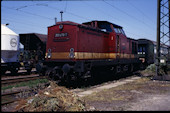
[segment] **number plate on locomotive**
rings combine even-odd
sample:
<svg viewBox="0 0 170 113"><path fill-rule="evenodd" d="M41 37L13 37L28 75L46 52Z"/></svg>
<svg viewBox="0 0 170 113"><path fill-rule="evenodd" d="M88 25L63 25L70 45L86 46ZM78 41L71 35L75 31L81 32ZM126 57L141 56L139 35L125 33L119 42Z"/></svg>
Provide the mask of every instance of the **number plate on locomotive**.
<svg viewBox="0 0 170 113"><path fill-rule="evenodd" d="M64 37L68 36L68 33L59 33L55 34L55 37Z"/></svg>

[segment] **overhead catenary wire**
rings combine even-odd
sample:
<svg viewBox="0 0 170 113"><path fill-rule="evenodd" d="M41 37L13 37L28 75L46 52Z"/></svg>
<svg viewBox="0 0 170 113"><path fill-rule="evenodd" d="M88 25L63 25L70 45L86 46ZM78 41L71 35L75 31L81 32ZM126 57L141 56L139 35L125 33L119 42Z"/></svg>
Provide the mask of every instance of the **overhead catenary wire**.
<svg viewBox="0 0 170 113"><path fill-rule="evenodd" d="M14 9L6 6L0 6L8 9L19 11L30 15L32 15L37 16L43 18L43 19L54 20L54 19L44 16L33 13L21 10Z"/></svg>
<svg viewBox="0 0 170 113"><path fill-rule="evenodd" d="M109 3L104 0L102 1L107 4L117 10L120 11L120 12L125 14L131 18L133 18L133 19L142 23L146 25L147 27L152 29L150 26L143 21L142 21L134 16L129 14L126 12L115 6Z"/></svg>
<svg viewBox="0 0 170 113"><path fill-rule="evenodd" d="M11 23L9 27L13 27L11 29L15 31L17 33L16 31L19 30L17 31L22 31L26 33L27 33L31 32L27 29L21 29L17 27L16 29L16 26L12 24L11 26ZM19 34L19 33L18 32L18 34Z"/></svg>
<svg viewBox="0 0 170 113"><path fill-rule="evenodd" d="M24 22L20 22L19 20L19 22L14 20L3 18L2 20L10 21L13 22L23 25L30 25L25 27L32 27L30 28L36 27L40 29L43 28L38 26L37 25Z"/></svg>
<svg viewBox="0 0 170 113"><path fill-rule="evenodd" d="M74 16L79 18L87 20L91 20L91 19L80 16L76 14L72 13L68 11L63 11L63 12ZM45 7L46 7L60 11L62 10L55 7L50 6L47 4L45 5L41 5Z"/></svg>
<svg viewBox="0 0 170 113"><path fill-rule="evenodd" d="M25 8L31 6L46 6L53 9L61 11L60 10L60 9L52 7L50 7L46 4L42 3L44 4L37 4L37 3L33 5L27 5L21 6L17 8L13 8L5 6L1 6L1 7L6 8L12 10L18 11L31 15L40 17L46 19L50 20L54 20L54 19L40 15L33 13L32 13L25 11L24 11L20 9ZM67 11L66 13L66 6L65 8L65 13L75 16L79 18L81 18L87 20L92 20L87 18L86 18L73 13ZM16 23L20 23L21 25L21 22L16 22L15 20ZM10 20L8 19L8 21L12 21ZM3 20L5 20L4 18ZM24 23L23 25L25 25Z"/></svg>
<svg viewBox="0 0 170 113"><path fill-rule="evenodd" d="M108 16L109 17L113 17L115 19L118 20L120 19L114 17L113 16L113 15L110 14L103 11L102 10L91 5L86 2L83 1L83 2L92 8L101 13ZM141 37L140 35L136 34L126 31L128 33ZM149 34L147 35L152 35L150 34ZM140 27L139 29L141 29ZM145 34L147 34L146 32ZM142 37L144 37L143 35Z"/></svg>
<svg viewBox="0 0 170 113"><path fill-rule="evenodd" d="M105 11L103 11L100 9L91 5L84 1L83 2L88 6L89 6L99 12L103 14L109 16L107 17L112 17L113 19L120 20L118 18L112 15L111 15Z"/></svg>
<svg viewBox="0 0 170 113"><path fill-rule="evenodd" d="M41 27L42 28L43 26L39 25L37 26L37 22L33 22L34 21L26 20L25 22L24 18L20 18L18 19L16 15L18 15L24 17L24 15L23 14L15 13L12 14L12 12L10 12L10 14L8 13L4 15L8 15L9 14L10 16L5 17L5 16L2 16L1 20L3 20L8 22L9 21L9 23L13 22L12 23L18 23L23 25L29 25L29 26L33 26L34 27L40 28ZM13 15L15 15L14 17ZM3 21L0 21L3 22ZM12 25L10 24L10 25ZM15 11L15 10L14 10ZM12 14L12 15L11 14ZM44 24L43 25L44 25Z"/></svg>
<svg viewBox="0 0 170 113"><path fill-rule="evenodd" d="M154 24L157 24L153 22L142 10L137 7L131 2L128 0L127 1L128 3L140 13L151 22Z"/></svg>

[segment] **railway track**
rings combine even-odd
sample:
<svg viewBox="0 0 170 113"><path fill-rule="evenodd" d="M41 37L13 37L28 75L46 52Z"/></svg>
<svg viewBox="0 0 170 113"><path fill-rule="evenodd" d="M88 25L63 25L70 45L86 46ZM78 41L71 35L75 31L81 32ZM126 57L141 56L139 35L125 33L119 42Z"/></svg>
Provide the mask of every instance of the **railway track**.
<svg viewBox="0 0 170 113"><path fill-rule="evenodd" d="M1 92L1 105L6 105L12 103L13 103L20 100L20 99L24 97L21 96L21 97L18 96L17 98L17 95L20 95L18 94L23 95L25 96L26 93L30 94L28 95L27 96L34 95L36 90L37 93L39 91L37 90L41 90L42 87L39 89L35 89L34 88L34 92L33 89L27 88L21 89L17 91L6 92L4 93ZM46 86L45 87L49 86L49 83L44 83L46 84L41 84L41 86Z"/></svg>
<svg viewBox="0 0 170 113"><path fill-rule="evenodd" d="M2 98L1 103L1 105L4 105L12 103L19 100L20 99L16 99L14 95L22 92L20 91L16 91L14 92L10 92L1 94L1 100Z"/></svg>
<svg viewBox="0 0 170 113"><path fill-rule="evenodd" d="M1 85L6 85L7 83L7 85L16 83L21 82L23 82L37 79L45 78L45 76L33 75L31 76L26 76L14 77L1 79Z"/></svg>
<svg viewBox="0 0 170 113"><path fill-rule="evenodd" d="M5 78L1 78L1 84L2 86L7 85L18 83L27 81L39 79L46 78L45 76L33 75L29 76L31 75L27 76L23 76L15 77ZM20 93L29 91L31 89L24 89L22 90L9 92L3 93L1 93L1 100L2 98L1 103L1 105L4 105L9 104L15 102L19 100L19 98L16 98L16 95Z"/></svg>
<svg viewBox="0 0 170 113"><path fill-rule="evenodd" d="M33 68L31 72L31 74L27 74L27 71L23 69L20 69L17 74L17 75L10 74L12 73L10 71L6 71L6 73L1 75L1 78L5 79L3 78L9 78L21 76L28 76L37 74L37 72L35 68Z"/></svg>

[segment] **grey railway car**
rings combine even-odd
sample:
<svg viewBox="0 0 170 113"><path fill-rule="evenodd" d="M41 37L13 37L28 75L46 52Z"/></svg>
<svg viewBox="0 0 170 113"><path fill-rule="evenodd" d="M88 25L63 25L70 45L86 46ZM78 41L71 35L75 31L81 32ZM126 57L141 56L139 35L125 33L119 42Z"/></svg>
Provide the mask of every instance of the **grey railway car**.
<svg viewBox="0 0 170 113"><path fill-rule="evenodd" d="M156 47L156 43L157 42L146 39L138 39L138 55L140 60L142 60L142 62L146 65L152 64L156 62L156 54L157 52ZM167 56L169 52L168 53L168 48L170 48L170 46L161 44L160 47L160 55L161 53L160 62L161 64L165 64L170 60L166 59L170 57Z"/></svg>
<svg viewBox="0 0 170 113"><path fill-rule="evenodd" d="M19 42L20 38L19 40L19 35L17 34L6 26L6 25L1 24L1 74L3 74L7 71L11 71L12 74L17 74L18 71L20 66L19 59L19 48L20 44Z"/></svg>

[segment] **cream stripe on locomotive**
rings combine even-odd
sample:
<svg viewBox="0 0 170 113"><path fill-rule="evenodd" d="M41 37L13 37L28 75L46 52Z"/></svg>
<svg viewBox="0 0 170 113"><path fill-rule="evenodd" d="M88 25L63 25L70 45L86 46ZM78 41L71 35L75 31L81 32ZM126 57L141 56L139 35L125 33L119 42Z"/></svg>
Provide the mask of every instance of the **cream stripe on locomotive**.
<svg viewBox="0 0 170 113"><path fill-rule="evenodd" d="M75 59L103 59L110 58L115 59L116 58L116 54L114 53L95 53L81 52L75 52Z"/></svg>
<svg viewBox="0 0 170 113"><path fill-rule="evenodd" d="M98 53L82 52L74 52L74 59L115 59L116 57L121 58L137 58L137 55L131 54L114 53ZM52 52L51 55L50 59L70 59L69 52ZM47 57L47 52L46 54L46 59Z"/></svg>

